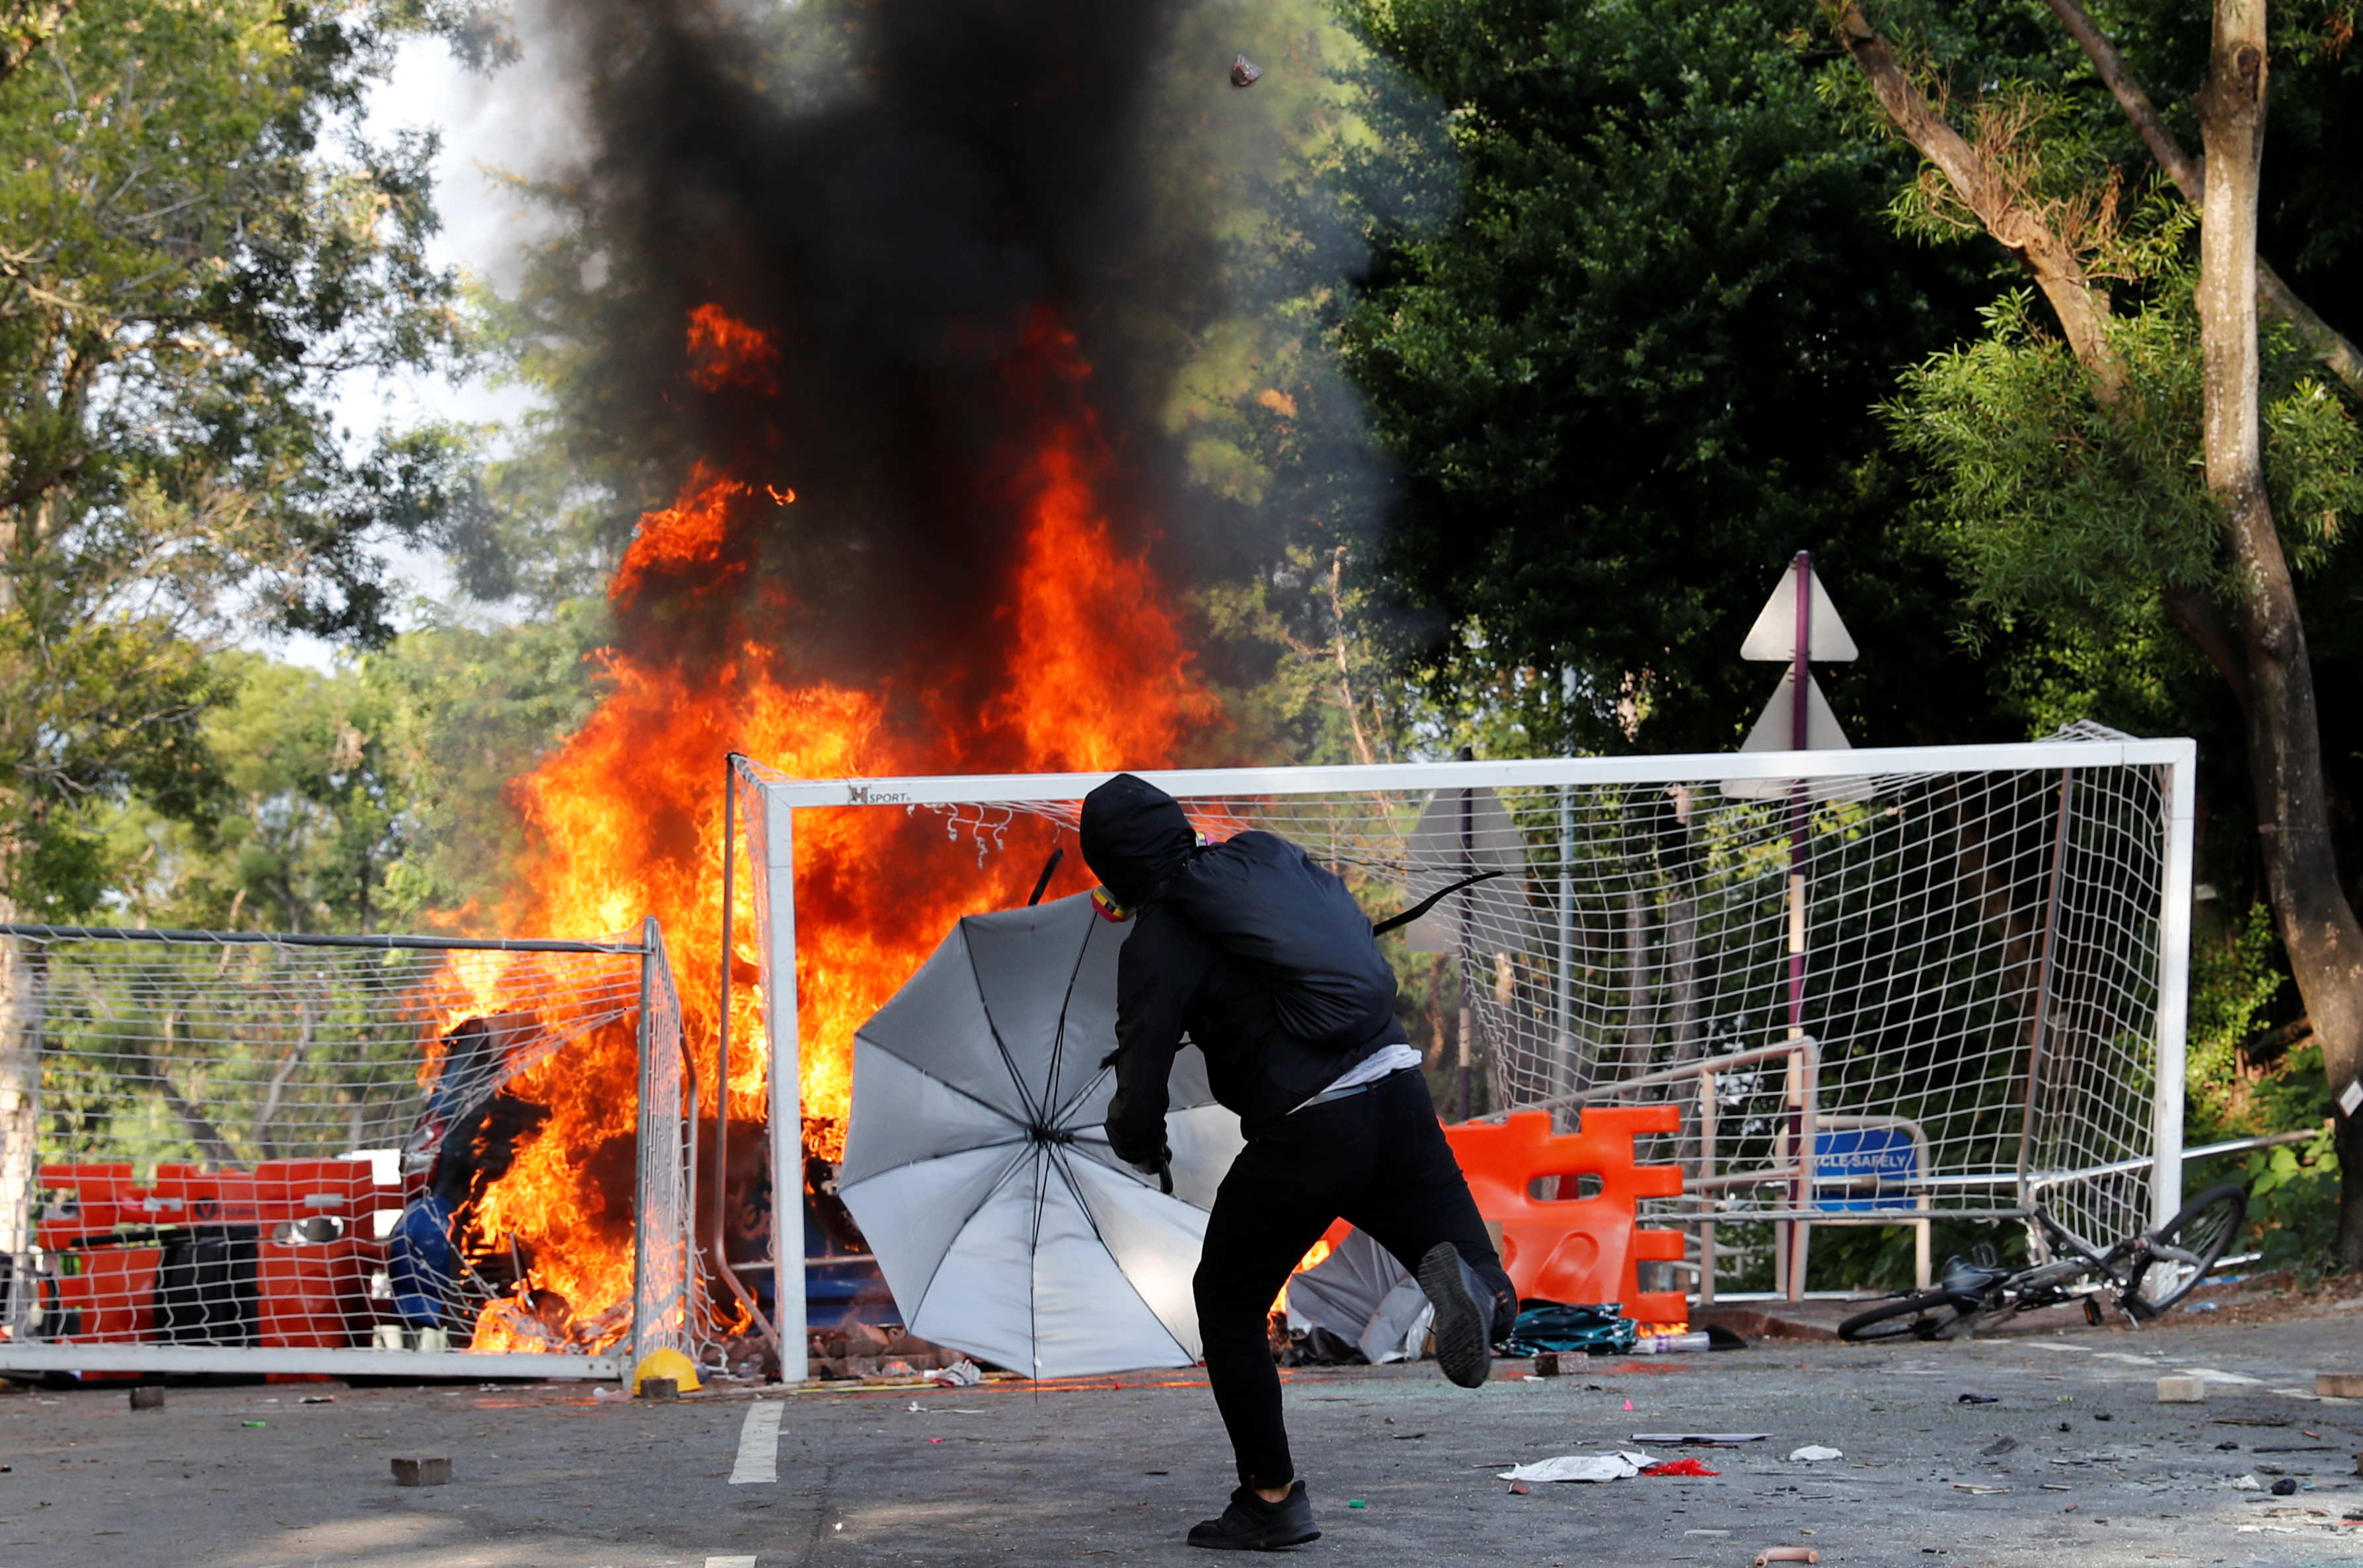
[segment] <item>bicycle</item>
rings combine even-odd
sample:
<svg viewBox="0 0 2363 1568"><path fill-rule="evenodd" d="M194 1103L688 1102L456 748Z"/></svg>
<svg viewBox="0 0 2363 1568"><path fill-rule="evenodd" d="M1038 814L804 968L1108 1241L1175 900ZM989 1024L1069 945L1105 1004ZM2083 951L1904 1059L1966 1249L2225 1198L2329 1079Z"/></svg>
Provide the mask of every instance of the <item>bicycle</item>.
<svg viewBox="0 0 2363 1568"><path fill-rule="evenodd" d="M2098 1297L2114 1290L2117 1307L2136 1323L2153 1320L2184 1298L2219 1261L2246 1221L2246 1187L2236 1184L2215 1187L2190 1203L2163 1225L2100 1251L2065 1229L2039 1203L2030 1211L2029 1223L2045 1242L2046 1260L2017 1270L1997 1264L1991 1246L1980 1243L1969 1258L1950 1258L1937 1286L1889 1299L1840 1323L1838 1336L1848 1342L1959 1338L1998 1317L2081 1300L2087 1320L2097 1325L2104 1319Z"/></svg>

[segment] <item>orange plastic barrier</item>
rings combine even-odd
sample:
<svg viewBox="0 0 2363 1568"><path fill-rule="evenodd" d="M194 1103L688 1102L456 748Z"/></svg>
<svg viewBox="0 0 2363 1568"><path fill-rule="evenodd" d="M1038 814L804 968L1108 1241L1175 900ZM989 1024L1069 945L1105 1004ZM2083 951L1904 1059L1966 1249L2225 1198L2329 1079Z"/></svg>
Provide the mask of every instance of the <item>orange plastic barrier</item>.
<svg viewBox="0 0 2363 1568"><path fill-rule="evenodd" d="M1481 1216L1501 1225L1503 1262L1520 1296L1579 1304L1620 1302L1626 1316L1647 1323L1686 1319L1688 1299L1680 1292L1642 1293L1637 1286L1637 1263L1643 1261L1680 1261L1684 1255L1684 1238L1679 1231L1637 1228L1637 1199L1679 1195L1684 1186L1680 1166L1636 1164L1634 1136L1679 1130L1681 1112L1673 1106L1586 1107L1577 1133L1554 1135L1545 1111L1514 1112L1503 1122L1446 1126L1445 1129ZM1601 1190L1590 1197L1575 1195L1585 1177L1598 1179ZM1535 1197L1537 1184L1564 1196Z"/></svg>
<svg viewBox="0 0 2363 1568"><path fill-rule="evenodd" d="M292 1159L261 1162L250 1172L205 1171L189 1164L160 1163L151 1184L135 1184L130 1165L120 1163L43 1165L39 1185L52 1193L72 1193L72 1199L42 1217L38 1228L38 1245L58 1250L85 1240L104 1240L118 1227L178 1227L198 1225L270 1226L317 1218L360 1220L380 1207L398 1206L395 1188L378 1189L366 1161Z"/></svg>
<svg viewBox="0 0 2363 1568"><path fill-rule="evenodd" d="M370 1274L386 1262L386 1244L352 1233L374 1210L399 1203L400 1189L377 1186L368 1162L329 1159L266 1161L250 1171L205 1171L189 1164L160 1164L151 1184L135 1184L128 1163L44 1165L39 1179L50 1200L37 1228L38 1244L61 1257L50 1306L76 1317L74 1340L147 1342L165 1338L157 1307L160 1263L165 1252L150 1237L219 1226L255 1230L251 1324L256 1342L263 1346L341 1347L366 1340L375 1317L367 1293ZM277 1226L324 1218L345 1220L348 1235L327 1242L282 1242L270 1239ZM119 1227L132 1232L128 1245L115 1240Z"/></svg>

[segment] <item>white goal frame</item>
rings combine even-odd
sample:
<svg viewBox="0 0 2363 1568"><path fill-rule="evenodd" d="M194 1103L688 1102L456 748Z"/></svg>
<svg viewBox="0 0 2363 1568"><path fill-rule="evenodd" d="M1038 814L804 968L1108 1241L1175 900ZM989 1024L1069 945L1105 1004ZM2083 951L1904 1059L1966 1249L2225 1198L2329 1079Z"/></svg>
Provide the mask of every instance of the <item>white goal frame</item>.
<svg viewBox="0 0 2363 1568"><path fill-rule="evenodd" d="M2162 805L2155 974L2148 1152L2138 1159L2067 1172L2021 1170L1958 1183L2007 1195L2001 1207L1944 1209L1958 1218L2021 1216L2047 1185L2147 1166L2150 1223L2162 1222L2181 1206L2189 949L2192 904L2196 741L2119 737L2085 725L2051 740L1989 745L1300 767L1135 770L1178 798L1502 789L1540 786L1769 782L1776 798L1783 784L1874 775L1885 778L1974 773L2062 774L2086 769L2154 769ZM782 1197L775 1234L801 1235L789 1195L803 1192L797 1007L779 1001L796 995L795 828L797 811L852 806L942 809L1077 801L1110 773L980 774L852 779L792 778L735 752L728 759L733 808L744 813L758 894L758 944L771 1052L769 1095L773 1189ZM775 1246L774 1274L784 1378L805 1375L803 1264ZM1747 1212L1747 1220L1831 1222L1824 1211L1793 1207ZM1812 1186L1811 1140L1805 1140L1797 1190ZM1567 1105L1615 1098L1610 1092L1565 1096ZM1911 1224L1909 1217L1890 1210L1877 1223ZM1731 1063L1765 1055L1755 1050L1722 1059ZM1718 1067L1710 1060L1688 1064L1692 1073Z"/></svg>

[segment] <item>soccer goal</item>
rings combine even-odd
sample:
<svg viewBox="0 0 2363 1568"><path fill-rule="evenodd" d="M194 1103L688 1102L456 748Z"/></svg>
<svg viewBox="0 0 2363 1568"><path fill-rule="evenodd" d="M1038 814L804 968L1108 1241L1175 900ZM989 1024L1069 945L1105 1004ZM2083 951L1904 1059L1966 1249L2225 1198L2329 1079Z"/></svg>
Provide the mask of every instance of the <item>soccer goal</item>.
<svg viewBox="0 0 2363 1568"><path fill-rule="evenodd" d="M600 942L278 935L0 925L0 1262L7 1271L0 1373L116 1376L170 1372L404 1377L616 1377L663 1345L694 1354L700 1319L692 1226L693 1087L684 1069L681 1014L661 935L654 922ZM626 1150L607 1207L620 1218L598 1258L571 1256L499 1220L537 1200L517 1187L548 1165L536 1141L577 1136L564 1112L586 1075L620 1078L599 1091L623 1119L607 1139ZM551 1280L610 1282L568 1300Z"/></svg>
<svg viewBox="0 0 2363 1568"><path fill-rule="evenodd" d="M1146 773L1215 838L1255 828L1284 834L1348 879L1376 920L1478 872L1499 873L1446 898L1396 940L1458 972L1459 1051L1481 1116L1537 1110L1572 1124L1589 1105L1660 1102L1681 1107L1681 1129L1644 1140L1642 1158L1681 1164L1686 1190L1650 1217L1689 1229L1700 1295L1714 1292L1714 1226L1772 1227L1776 1289L1801 1291L1811 1229L1830 1224L1916 1225L1939 1218L2008 1219L2039 1200L2077 1234L2106 1243L2180 1206L2186 971L2191 886L2193 741L2133 739L2087 724L2039 742L1991 746ZM979 862L1011 854L1029 817L1071 831L1098 773L804 781L734 757L735 790L759 871L760 948L774 1068L771 1119L780 1191L795 1191L799 1029L805 1051L848 1054L852 1027L815 955L814 925L841 918L842 887L893 870L853 862L881 841L849 826L861 813L926 818ZM778 1299L790 1314L802 1298L782 1259Z"/></svg>

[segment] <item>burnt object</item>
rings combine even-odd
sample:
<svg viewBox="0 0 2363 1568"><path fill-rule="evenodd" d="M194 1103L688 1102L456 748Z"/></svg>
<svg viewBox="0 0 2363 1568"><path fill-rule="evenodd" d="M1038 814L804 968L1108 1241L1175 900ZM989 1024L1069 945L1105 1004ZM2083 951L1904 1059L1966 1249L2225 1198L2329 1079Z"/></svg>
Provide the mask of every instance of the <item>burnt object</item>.
<svg viewBox="0 0 2363 1568"><path fill-rule="evenodd" d="M1263 70L1256 65L1242 53L1237 57L1229 71L1229 80L1235 88L1246 88L1250 86L1264 74Z"/></svg>
<svg viewBox="0 0 2363 1568"><path fill-rule="evenodd" d="M394 1458L391 1462L395 1485L408 1487L435 1486L449 1485L452 1478L451 1462L448 1457Z"/></svg>
<svg viewBox="0 0 2363 1568"><path fill-rule="evenodd" d="M639 1382L638 1396L643 1400L660 1402L677 1402L681 1396L676 1378L644 1377Z"/></svg>
<svg viewBox="0 0 2363 1568"><path fill-rule="evenodd" d="M161 1410L165 1405L165 1389L161 1385L150 1385L131 1388L128 1397L129 1409L137 1410Z"/></svg>

